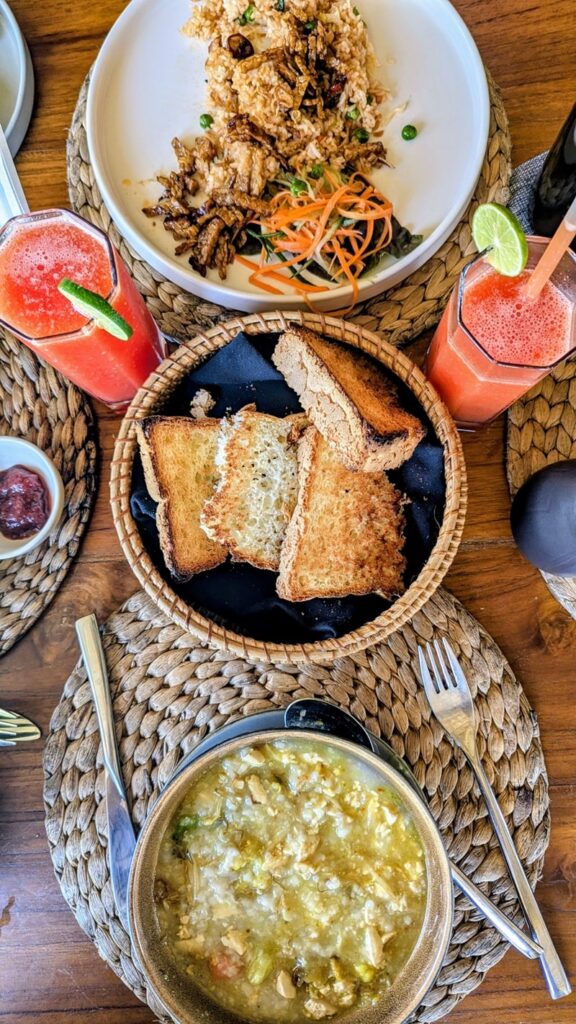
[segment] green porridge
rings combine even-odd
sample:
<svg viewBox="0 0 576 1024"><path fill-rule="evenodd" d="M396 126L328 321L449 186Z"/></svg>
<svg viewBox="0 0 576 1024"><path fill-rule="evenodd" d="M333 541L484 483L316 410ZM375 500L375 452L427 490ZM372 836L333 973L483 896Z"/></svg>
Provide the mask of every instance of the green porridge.
<svg viewBox="0 0 576 1024"><path fill-rule="evenodd" d="M404 966L420 934L426 903L426 875L423 849L413 823L391 789L379 785L370 770L332 747L287 738L255 747L248 746L222 759L191 785L162 842L155 880L155 899L162 936L180 968L221 1006L253 1021L298 1021L330 1018L353 1007L376 1001Z"/></svg>

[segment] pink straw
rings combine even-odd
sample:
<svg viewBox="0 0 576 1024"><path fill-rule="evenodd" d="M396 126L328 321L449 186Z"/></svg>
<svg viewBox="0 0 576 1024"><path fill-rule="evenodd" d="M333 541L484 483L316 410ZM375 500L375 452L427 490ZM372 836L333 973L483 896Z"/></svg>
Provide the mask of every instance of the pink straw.
<svg viewBox="0 0 576 1024"><path fill-rule="evenodd" d="M576 235L576 197L571 204L562 221L545 250L541 258L531 274L525 289L525 295L527 299L536 300L547 282L550 278Z"/></svg>

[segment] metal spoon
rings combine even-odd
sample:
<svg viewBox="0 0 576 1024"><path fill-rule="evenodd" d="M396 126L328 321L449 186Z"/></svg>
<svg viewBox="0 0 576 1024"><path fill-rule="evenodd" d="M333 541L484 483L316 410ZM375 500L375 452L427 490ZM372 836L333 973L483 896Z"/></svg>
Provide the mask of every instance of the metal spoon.
<svg viewBox="0 0 576 1024"><path fill-rule="evenodd" d="M8 220L17 215L29 212L29 207L2 127L0 124L0 228Z"/></svg>

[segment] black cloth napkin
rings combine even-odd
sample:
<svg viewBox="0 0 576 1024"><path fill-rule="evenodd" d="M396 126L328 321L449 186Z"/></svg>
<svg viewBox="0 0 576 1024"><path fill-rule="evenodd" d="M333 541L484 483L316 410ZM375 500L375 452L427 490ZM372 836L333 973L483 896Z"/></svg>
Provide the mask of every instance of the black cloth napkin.
<svg viewBox="0 0 576 1024"><path fill-rule="evenodd" d="M146 549L159 572L177 594L193 608L224 627L258 640L280 643L304 643L342 636L376 617L391 604L377 595L292 603L280 599L275 592L276 574L241 563L227 562L184 583L174 580L166 568L161 554L155 520L156 504L147 493L140 458L137 454L133 467L131 510ZM276 333L250 336L240 332L231 343L219 350L186 378L158 412L164 415L188 415L192 398L200 388L209 391L216 403L210 416L220 417L237 411L247 404L254 403L259 411L279 416L301 411L298 398L270 360L278 337ZM411 499L406 510L406 586L418 575L435 544L444 510L445 488L442 446L411 392L400 384L400 395L403 405L427 424L429 430L412 457L400 469L389 474L395 485Z"/></svg>

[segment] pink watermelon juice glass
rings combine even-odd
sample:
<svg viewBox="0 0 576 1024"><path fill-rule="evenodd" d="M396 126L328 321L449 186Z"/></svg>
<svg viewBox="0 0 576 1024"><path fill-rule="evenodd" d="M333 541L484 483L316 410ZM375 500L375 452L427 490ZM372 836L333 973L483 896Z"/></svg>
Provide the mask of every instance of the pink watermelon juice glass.
<svg viewBox="0 0 576 1024"><path fill-rule="evenodd" d="M480 256L468 265L462 273L434 336L427 356L426 373L448 407L458 425L464 429L474 429L493 419L532 387L573 351L576 344L576 256L569 250L537 299L529 300L523 294L526 281L547 245L548 239L528 238L529 254L526 269L517 277L506 277L496 272Z"/></svg>
<svg viewBox="0 0 576 1024"><path fill-rule="evenodd" d="M114 409L123 410L147 377L166 355L165 342L122 260L104 233L73 213L63 210L50 210L14 217L0 230L0 323L75 384ZM68 299L58 291L58 285L65 277L105 298L134 330L129 340L117 339L95 321L76 311Z"/></svg>

